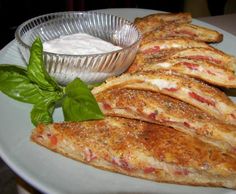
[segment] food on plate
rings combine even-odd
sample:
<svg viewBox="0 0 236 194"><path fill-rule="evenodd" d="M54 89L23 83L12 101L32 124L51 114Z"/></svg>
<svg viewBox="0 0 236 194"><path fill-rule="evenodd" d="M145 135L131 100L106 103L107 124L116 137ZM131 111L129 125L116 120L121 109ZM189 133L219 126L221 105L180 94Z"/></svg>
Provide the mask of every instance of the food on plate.
<svg viewBox="0 0 236 194"><path fill-rule="evenodd" d="M197 79L220 86L236 88L236 76L234 75L236 60L235 58L207 44L206 42L220 42L224 36L216 31L202 27L190 24L192 18L190 14L184 13L171 14L167 13L159 13L135 19L135 24L143 34L143 39L136 58L127 73L109 79L104 83L92 89L92 93L96 100L100 112L98 120L45 124L39 124L32 132L31 137L32 141L60 154L96 167L136 177L162 182L192 185L225 187L236 189L236 106L224 92ZM64 112L65 119L78 121L77 114L81 113L79 104L75 108L73 100L80 102L85 96L81 95L78 87L75 92L73 84L69 84L65 89L66 98L62 106L74 107L73 111ZM90 111L84 112L89 115Z"/></svg>
<svg viewBox="0 0 236 194"><path fill-rule="evenodd" d="M214 186L232 188L236 188L236 160L228 155L225 154L215 147L202 142L197 139L169 127L128 119L112 117L107 117L103 120L95 121L74 122L56 123L47 125L42 124L33 130L31 137L33 141L49 149L74 159L99 168L116 172L131 176L138 177L155 181L191 185Z"/></svg>
<svg viewBox="0 0 236 194"><path fill-rule="evenodd" d="M140 30L142 34L152 31L165 25L167 25L173 23L190 23L192 20L191 14L189 13L155 13L157 14L152 14L141 18L137 17L134 22L135 26Z"/></svg>
<svg viewBox="0 0 236 194"><path fill-rule="evenodd" d="M236 78L235 73L231 71L222 67L215 65L215 64L208 61L200 60L194 60L183 58L174 58L172 59L167 59L146 63L143 67L139 67L141 71L153 71L161 69L167 69L176 71L204 81L211 84L218 86L229 88L236 88Z"/></svg>
<svg viewBox="0 0 236 194"><path fill-rule="evenodd" d="M223 39L223 35L215 30L214 30L204 27L188 23L182 23L178 24L174 23L170 24L162 26L162 27L145 34L143 38L142 39L142 43L145 43L153 41L159 39L164 39L176 37L182 37L189 38L194 40L206 42L211 43L221 42Z"/></svg>
<svg viewBox="0 0 236 194"><path fill-rule="evenodd" d="M165 59L182 58L189 59L197 61L207 61L221 67L233 72L235 71L236 67L236 58L233 56L229 55L225 53L224 52L212 47L208 48L200 47L192 47L194 48L176 49L176 48L161 50L153 52L147 53L149 52L140 52L137 54L135 59L127 71L130 72L134 72L140 69L148 63L150 63L154 61L164 60Z"/></svg>
<svg viewBox="0 0 236 194"><path fill-rule="evenodd" d="M185 49L178 51L172 55L171 54L171 58L186 58L190 59L199 60L208 61L225 68L232 71L235 71L236 67L236 59L235 57L225 53L224 52L217 49L198 48L187 48L189 49Z"/></svg>
<svg viewBox="0 0 236 194"><path fill-rule="evenodd" d="M148 90L162 93L186 102L190 104L227 123L236 124L236 106L225 93L215 88L195 79L176 72L174 71L161 69L161 70L141 72L137 72L132 74L128 73L122 75L117 77L110 78L104 83L99 86L94 88L92 92L94 95L107 90L119 87L134 89Z"/></svg>
<svg viewBox="0 0 236 194"><path fill-rule="evenodd" d="M95 96L100 108L105 115L110 116L116 116L140 120L163 125L172 127L187 134L200 139L205 142L215 145L221 150L231 154L236 158L236 133L235 126L226 124L220 121L200 110L188 104L160 93L147 91L127 89L118 88L118 89L109 90L99 93Z"/></svg>
<svg viewBox="0 0 236 194"><path fill-rule="evenodd" d="M139 48L139 52L149 55L151 55L160 52L161 50L170 49L182 49L198 47L212 49L214 48L209 45L209 44L203 42L192 40L188 38L174 38L170 39L164 39L154 40L150 42L143 44L141 44Z"/></svg>

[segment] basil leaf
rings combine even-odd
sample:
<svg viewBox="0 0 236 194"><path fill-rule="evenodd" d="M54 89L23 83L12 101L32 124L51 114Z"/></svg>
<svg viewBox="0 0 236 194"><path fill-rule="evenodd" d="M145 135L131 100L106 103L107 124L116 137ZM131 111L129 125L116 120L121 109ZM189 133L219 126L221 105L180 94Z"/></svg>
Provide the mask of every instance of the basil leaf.
<svg viewBox="0 0 236 194"><path fill-rule="evenodd" d="M78 78L75 79L75 80L70 83L66 86L65 91L66 96L63 101L62 103L62 107L65 120L66 121L79 121L95 119L100 119L104 118L103 114L100 109L94 97L87 86Z"/></svg>
<svg viewBox="0 0 236 194"><path fill-rule="evenodd" d="M26 70L21 67L13 65L1 65L0 68L0 91L1 91L5 94L14 99L20 101L33 104L37 103L43 96L48 95L43 91L41 91L39 87L35 84L31 83L30 79L27 77L27 73Z"/></svg>
<svg viewBox="0 0 236 194"><path fill-rule="evenodd" d="M19 74L22 75L27 76L27 72L25 68L20 66L9 64L1 64L0 69L0 71L14 72Z"/></svg>
<svg viewBox="0 0 236 194"><path fill-rule="evenodd" d="M45 90L52 91L59 90L60 88L56 82L48 73L45 68L45 65L43 59L43 46L41 41L40 38L36 38L36 39L33 43L30 50L30 54L29 65L27 66L28 76L30 79L32 81L38 84L40 88L44 89Z"/></svg>
<svg viewBox="0 0 236 194"><path fill-rule="evenodd" d="M36 104L34 106L31 112L31 122L36 126L41 123L43 123L48 124L53 122L53 116L52 116L55 109L56 104L57 102L61 97L61 95L57 93L53 92L52 92L46 97Z"/></svg>
<svg viewBox="0 0 236 194"><path fill-rule="evenodd" d="M52 117L55 107L55 101L54 103L46 104L42 101L41 103L35 104L31 112L31 122L36 126L41 123L43 123L48 124L53 122L53 118Z"/></svg>
<svg viewBox="0 0 236 194"><path fill-rule="evenodd" d="M99 83L89 84L88 83L88 88L91 90L95 87L99 86L104 82L97 82Z"/></svg>

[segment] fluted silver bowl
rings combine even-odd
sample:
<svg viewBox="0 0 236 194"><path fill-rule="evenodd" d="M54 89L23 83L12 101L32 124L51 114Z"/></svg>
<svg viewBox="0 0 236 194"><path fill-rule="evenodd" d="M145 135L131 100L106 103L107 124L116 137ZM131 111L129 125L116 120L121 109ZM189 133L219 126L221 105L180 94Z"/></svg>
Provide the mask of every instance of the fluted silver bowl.
<svg viewBox="0 0 236 194"><path fill-rule="evenodd" d="M134 25L129 20L112 15L103 13L89 12L58 12L44 15L33 18L21 24L17 29L15 33L15 37L18 43L21 54L22 54L27 64L30 54L29 50L36 37L40 37L43 42L57 38L61 36L77 33L86 33L112 43L115 45L122 47L122 49L115 51L101 54L83 55L72 55L53 53L44 51L44 60L46 68L50 75L56 79L60 84L65 85L77 77L79 77L87 83L103 82L108 77L121 74L127 69L134 59L140 42L140 34Z"/></svg>

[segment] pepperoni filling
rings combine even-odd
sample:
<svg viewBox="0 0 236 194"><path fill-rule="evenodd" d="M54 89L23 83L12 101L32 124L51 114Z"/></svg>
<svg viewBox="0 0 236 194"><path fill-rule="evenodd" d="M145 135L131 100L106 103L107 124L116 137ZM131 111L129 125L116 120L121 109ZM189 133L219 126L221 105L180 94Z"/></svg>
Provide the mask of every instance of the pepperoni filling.
<svg viewBox="0 0 236 194"><path fill-rule="evenodd" d="M96 154L92 152L92 150L88 148L85 148L84 151L84 160L88 162L89 162L97 158Z"/></svg>
<svg viewBox="0 0 236 194"><path fill-rule="evenodd" d="M221 64L223 62L221 60L217 59L207 56L195 55L197 56L187 56L183 58L185 58L199 60L204 60L212 62L217 64Z"/></svg>
<svg viewBox="0 0 236 194"><path fill-rule="evenodd" d="M104 102L102 105L103 105L103 109L106 110L111 110L112 108L109 104Z"/></svg>
<svg viewBox="0 0 236 194"><path fill-rule="evenodd" d="M185 176L189 174L189 171L186 169L178 169L174 172L176 176L177 175L185 175Z"/></svg>
<svg viewBox="0 0 236 194"><path fill-rule="evenodd" d="M215 77L216 74L209 70L207 70L207 73L211 75L214 75Z"/></svg>
<svg viewBox="0 0 236 194"><path fill-rule="evenodd" d="M228 76L228 79L231 80L235 80L235 76L231 75L233 76Z"/></svg>
<svg viewBox="0 0 236 194"><path fill-rule="evenodd" d="M148 117L149 119L154 120L155 120L157 115L158 115L158 111L156 111L151 113L148 115Z"/></svg>
<svg viewBox="0 0 236 194"><path fill-rule="evenodd" d="M152 173L155 172L155 168L151 167L148 167L144 168L143 172L146 174Z"/></svg>
<svg viewBox="0 0 236 194"><path fill-rule="evenodd" d="M112 164L113 164L122 168L126 170L131 170L131 168L128 162L124 159L112 158Z"/></svg>
<svg viewBox="0 0 236 194"><path fill-rule="evenodd" d="M56 145L58 141L57 142L57 137L54 135L53 134L50 138L50 141L52 145Z"/></svg>
<svg viewBox="0 0 236 194"><path fill-rule="evenodd" d="M215 106L215 102L211 100L205 98L199 95L194 92L189 92L189 96L202 103L206 103L208 105Z"/></svg>
<svg viewBox="0 0 236 194"><path fill-rule="evenodd" d="M56 135L48 134L47 135L47 136L50 142L50 144L54 146L57 145L58 140L57 139Z"/></svg>
<svg viewBox="0 0 236 194"><path fill-rule="evenodd" d="M192 70L198 70L199 65L187 62L181 62L183 63L179 63L185 65L186 67Z"/></svg>
<svg viewBox="0 0 236 194"><path fill-rule="evenodd" d="M154 54L159 52L160 51L160 47L158 46L154 46L154 47L147 49L142 52L145 54Z"/></svg>
<svg viewBox="0 0 236 194"><path fill-rule="evenodd" d="M198 70L199 66L200 65L186 62L181 62L180 64L184 65L188 68L192 70ZM206 70L206 71L208 74L216 76L217 75L213 72L209 70Z"/></svg>
<svg viewBox="0 0 236 194"><path fill-rule="evenodd" d="M166 90L170 92L174 92L178 90L178 88L171 87L169 88L163 88Z"/></svg>
<svg viewBox="0 0 236 194"><path fill-rule="evenodd" d="M184 122L184 124L183 122L184 126L188 127L189 129L190 125L188 122Z"/></svg>

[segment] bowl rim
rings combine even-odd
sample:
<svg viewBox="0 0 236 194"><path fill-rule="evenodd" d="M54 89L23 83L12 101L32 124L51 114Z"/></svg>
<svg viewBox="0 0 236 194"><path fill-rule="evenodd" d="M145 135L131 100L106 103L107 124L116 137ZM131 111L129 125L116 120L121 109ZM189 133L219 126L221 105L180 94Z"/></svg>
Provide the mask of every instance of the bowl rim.
<svg viewBox="0 0 236 194"><path fill-rule="evenodd" d="M88 14L103 15L112 16L116 18L118 18L126 22L127 22L127 24L132 26L137 32L138 36L137 40L130 45L125 47L120 47L122 48L114 51L112 51L103 53L93 54L80 55L78 54L64 54L52 52L44 51L43 52L48 55L55 55L59 56L78 57L85 57L92 56L96 57L99 56L103 56L121 52L125 52L124 51L129 49L140 42L142 37L142 35L138 28L134 25L134 23L125 18L111 14L106 13L102 12L98 12L91 10L93 11L69 11L53 12L37 16L27 20L20 24L17 28L15 32L15 38L18 43L25 48L30 50L31 46L27 44L21 39L19 34L21 29L27 24L31 22L40 18L41 18L53 15L54 14L60 15L61 14Z"/></svg>

